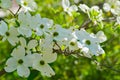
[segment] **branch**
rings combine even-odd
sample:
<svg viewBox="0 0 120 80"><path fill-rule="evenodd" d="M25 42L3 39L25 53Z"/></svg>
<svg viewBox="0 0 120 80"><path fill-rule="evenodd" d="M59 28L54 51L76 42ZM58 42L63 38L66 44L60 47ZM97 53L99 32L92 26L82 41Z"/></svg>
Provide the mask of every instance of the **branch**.
<svg viewBox="0 0 120 80"><path fill-rule="evenodd" d="M91 58L91 60L93 60L96 64L97 65L101 67L104 67L111 70L116 72L120 72L120 69L116 69L111 65L113 64L109 65L105 64L101 64L95 59ZM117 65L116 63L114 66Z"/></svg>
<svg viewBox="0 0 120 80"><path fill-rule="evenodd" d="M84 29L88 28L88 26L92 21L89 19L85 21L78 29L80 30L82 28L86 28ZM109 18L105 18L101 21L106 22L116 21L116 17L111 17Z"/></svg>
<svg viewBox="0 0 120 80"><path fill-rule="evenodd" d="M14 17L15 15L9 8L8 10Z"/></svg>
<svg viewBox="0 0 120 80"><path fill-rule="evenodd" d="M21 8L20 4L19 7L16 13L14 14L17 15Z"/></svg>
<svg viewBox="0 0 120 80"><path fill-rule="evenodd" d="M108 69L112 70L116 72L120 72L120 70L118 69L113 68L113 66L109 66L105 64L101 64L100 66L102 66Z"/></svg>
<svg viewBox="0 0 120 80"><path fill-rule="evenodd" d="M83 23L81 27L79 27L79 31L81 28L87 28L90 22L93 22L89 19L87 20Z"/></svg>
<svg viewBox="0 0 120 80"><path fill-rule="evenodd" d="M116 21L116 17L112 17L108 18L104 18L103 21L105 22Z"/></svg>

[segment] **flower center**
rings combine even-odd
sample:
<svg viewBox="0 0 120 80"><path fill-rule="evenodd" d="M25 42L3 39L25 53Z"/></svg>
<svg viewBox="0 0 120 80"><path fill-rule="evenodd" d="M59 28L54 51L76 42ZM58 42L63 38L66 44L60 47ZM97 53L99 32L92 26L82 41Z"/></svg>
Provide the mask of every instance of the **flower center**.
<svg viewBox="0 0 120 80"><path fill-rule="evenodd" d="M25 47L26 52L27 51L27 47Z"/></svg>
<svg viewBox="0 0 120 80"><path fill-rule="evenodd" d="M42 59L40 62L40 65L44 65L45 63Z"/></svg>
<svg viewBox="0 0 120 80"><path fill-rule="evenodd" d="M43 29L44 27L43 23L42 25L41 23L40 28Z"/></svg>
<svg viewBox="0 0 120 80"><path fill-rule="evenodd" d="M23 64L23 60L21 59L19 60L18 61L19 64Z"/></svg>
<svg viewBox="0 0 120 80"><path fill-rule="evenodd" d="M54 32L53 35L55 37L59 35L59 33L58 32Z"/></svg>
<svg viewBox="0 0 120 80"><path fill-rule="evenodd" d="M5 33L7 37L8 36L11 34L8 32Z"/></svg>
<svg viewBox="0 0 120 80"><path fill-rule="evenodd" d="M27 6L29 4L26 2L24 2L23 5Z"/></svg>
<svg viewBox="0 0 120 80"><path fill-rule="evenodd" d="M86 40L85 43L85 44L90 45L91 44L90 40Z"/></svg>
<svg viewBox="0 0 120 80"><path fill-rule="evenodd" d="M115 5L111 5L111 8L115 8Z"/></svg>
<svg viewBox="0 0 120 80"><path fill-rule="evenodd" d="M75 46L75 43L74 42L70 42L71 47L72 46Z"/></svg>

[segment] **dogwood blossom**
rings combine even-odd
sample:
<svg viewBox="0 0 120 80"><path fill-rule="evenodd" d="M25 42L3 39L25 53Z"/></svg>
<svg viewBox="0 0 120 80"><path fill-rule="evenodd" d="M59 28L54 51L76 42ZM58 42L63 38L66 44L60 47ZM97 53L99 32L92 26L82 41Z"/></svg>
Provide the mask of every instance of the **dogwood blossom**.
<svg viewBox="0 0 120 80"><path fill-rule="evenodd" d="M99 39L95 36L88 33L83 29L79 30L81 31L76 30L78 31L75 31L75 35L78 41L81 46L82 52L85 53L92 55L97 55L105 53L103 49L101 48L99 43L101 42L97 40ZM99 34L99 33L98 32L98 34ZM102 39L101 38L101 40L102 40ZM103 39L103 41L104 41L104 40Z"/></svg>
<svg viewBox="0 0 120 80"><path fill-rule="evenodd" d="M18 32L21 34L27 36L25 37L30 37L32 34L32 30L35 30L37 26L38 27L40 24L40 20L41 18L39 14L38 14L34 16L30 16L32 15L28 12L24 13L25 12L21 12L18 16L18 19L20 23L20 27L18 28Z"/></svg>
<svg viewBox="0 0 120 80"><path fill-rule="evenodd" d="M41 36L46 33L50 31L49 30L53 25L53 20L51 20L47 18L41 18L40 21L40 23L38 27L36 27L35 31L36 29L36 34L39 36Z"/></svg>
<svg viewBox="0 0 120 80"><path fill-rule="evenodd" d="M65 12L66 12L71 16L72 16L72 12L74 12L78 10L77 6L75 5L71 5L70 7L70 1L68 0L62 0L62 6Z"/></svg>
<svg viewBox="0 0 120 80"><path fill-rule="evenodd" d="M103 18L102 14L103 16L103 13L101 9L97 6L92 6L90 9L87 5L83 4L80 4L79 7L83 12L87 14L90 19L91 20L95 23L93 24L101 23L102 28L103 27L102 22Z"/></svg>
<svg viewBox="0 0 120 80"><path fill-rule="evenodd" d="M104 11L109 12L110 12L115 15L116 15L120 14L120 1L118 0L107 0L106 3L104 3L103 7Z"/></svg>
<svg viewBox="0 0 120 80"><path fill-rule="evenodd" d="M3 39L1 40L5 41L7 39L11 45L16 45L16 44L18 41L18 37L16 37L20 34L17 32L17 28L13 27L9 27L11 28L9 30L7 24L3 21L1 21L0 24L0 35L4 36L3 37Z"/></svg>
<svg viewBox="0 0 120 80"><path fill-rule="evenodd" d="M55 53L45 53L41 54L36 53L32 54L34 55L33 64L33 68L41 72L42 75L50 77L54 75L55 75L55 73L52 68L47 64L50 63L51 63L55 61L57 57L57 54Z"/></svg>
<svg viewBox="0 0 120 80"><path fill-rule="evenodd" d="M88 13L89 18L93 21L101 22L103 19L102 13L103 14L101 9L97 6L92 6L89 11L89 15Z"/></svg>
<svg viewBox="0 0 120 80"><path fill-rule="evenodd" d="M11 52L12 57L11 57L7 60L5 68L4 68L6 72L12 72L16 70L17 68L17 72L19 76L24 77L28 77L30 73L30 71L28 67L31 67L32 66L31 55L26 55L25 57L25 49L23 47L19 46L18 47L14 49L12 53Z"/></svg>

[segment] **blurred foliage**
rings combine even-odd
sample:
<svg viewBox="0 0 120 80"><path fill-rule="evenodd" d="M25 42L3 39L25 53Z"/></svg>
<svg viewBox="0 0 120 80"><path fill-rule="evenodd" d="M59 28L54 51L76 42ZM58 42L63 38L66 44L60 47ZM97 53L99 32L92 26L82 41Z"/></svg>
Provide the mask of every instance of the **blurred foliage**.
<svg viewBox="0 0 120 80"><path fill-rule="evenodd" d="M4 75L0 76L0 80L120 80L120 27L118 26L113 26L114 22L112 23L108 21L109 22L104 22L104 28L102 29L92 23L89 24L88 27L87 31L89 32L98 33L96 32L100 30L104 31L107 37L107 41L101 44L106 53L100 56L96 57L95 56L91 59L83 57L80 57L76 58L72 56L65 56L61 54L59 54L57 59L54 63L50 64L55 71L56 73L56 75L50 78L42 76L41 76L40 72L33 70L31 71L31 75L27 78L22 78L18 76L16 72L10 73L5 73ZM41 17L46 17L54 20L55 23L60 24L65 27L76 26L74 25L80 26L88 19L87 15L83 14L85 13L75 15L74 18L69 16L68 14L63 11L61 4L61 0L34 0L37 2L38 6L37 12L32 12L33 15L37 13L41 13ZM0 70L2 70L5 65L5 62L10 55L12 48L8 42L0 42ZM88 5L89 6L98 5L101 7L104 2L104 0L80 0L80 3L84 3ZM96 59L100 64L100 65L96 63ZM70 1L74 4L73 0ZM108 16L106 13L104 16Z"/></svg>

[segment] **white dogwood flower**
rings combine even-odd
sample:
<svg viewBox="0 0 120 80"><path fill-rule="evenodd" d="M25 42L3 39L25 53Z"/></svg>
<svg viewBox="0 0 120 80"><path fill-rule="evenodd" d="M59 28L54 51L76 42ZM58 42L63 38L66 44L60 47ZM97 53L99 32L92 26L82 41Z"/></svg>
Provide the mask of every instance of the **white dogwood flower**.
<svg viewBox="0 0 120 80"><path fill-rule="evenodd" d="M47 19L49 18L41 18L40 21L40 23L38 27L36 27L36 34L39 36L41 36L47 32L49 32L49 30L53 25L53 20Z"/></svg>
<svg viewBox="0 0 120 80"><path fill-rule="evenodd" d="M78 41L80 44L83 52L91 55L96 55L97 57L97 55L105 53L103 49L101 48L99 43L104 41L106 39L101 38L99 34L102 32L100 32L96 35L100 37L97 37L88 33L83 29L82 28L79 32L78 29L75 33L76 36ZM100 40L98 42L98 39L102 39ZM102 35L103 35L103 34L102 33Z"/></svg>
<svg viewBox="0 0 120 80"><path fill-rule="evenodd" d="M77 6L75 5L71 5L70 7L70 1L68 0L62 0L62 6L65 12L66 12L71 16L72 16L72 12L74 12L78 10Z"/></svg>
<svg viewBox="0 0 120 80"><path fill-rule="evenodd" d="M41 18L39 14L38 14L34 16L30 16L32 15L28 12L24 13L25 12L21 12L18 16L18 19L20 23L20 27L18 28L18 32L21 34L27 36L25 37L30 37L32 34L32 30L35 30L37 26L38 27L40 24L40 20Z"/></svg>
<svg viewBox="0 0 120 80"><path fill-rule="evenodd" d="M25 57L25 49L23 47L19 46L18 47L14 49L12 53L11 52L12 57L11 57L7 60L5 68L4 68L6 72L12 72L16 70L17 68L17 72L19 76L24 77L28 77L30 73L30 71L28 67L31 67L32 66L32 62L31 59L32 59L31 55L26 55Z"/></svg>
<svg viewBox="0 0 120 80"><path fill-rule="evenodd" d="M11 28L9 30L7 24L3 21L1 21L0 24L0 35L4 36L3 37L3 41L5 41L7 39L11 45L16 45L16 44L18 41L18 37L16 37L20 34L17 32L17 28L13 27L9 27Z"/></svg>
<svg viewBox="0 0 120 80"><path fill-rule="evenodd" d="M33 68L41 72L42 75L50 77L54 75L55 75L55 73L51 67L50 67L48 63L51 63L55 61L57 57L57 54L55 53L45 53L41 54L36 53L32 54L34 55L33 64Z"/></svg>
<svg viewBox="0 0 120 80"><path fill-rule="evenodd" d="M97 6L92 6L90 9L87 5L83 4L80 4L79 7L82 11L88 15L88 16L94 23L95 25L98 21L98 23L101 23L101 27L103 27L102 22L103 18L102 14L103 16L103 13L101 9Z"/></svg>
<svg viewBox="0 0 120 80"><path fill-rule="evenodd" d="M89 11L88 15L91 20L95 23L100 22L102 22L103 18L102 14L103 16L103 14L102 10L97 6L92 6L89 10Z"/></svg>
<svg viewBox="0 0 120 80"><path fill-rule="evenodd" d="M71 41L70 39L68 46L70 51L74 51L79 49L77 42L77 41L74 37Z"/></svg>
<svg viewBox="0 0 120 80"><path fill-rule="evenodd" d="M104 11L109 12L110 12L115 15L119 15L120 13L120 1L118 0L107 0L106 3L104 3L103 7Z"/></svg>

